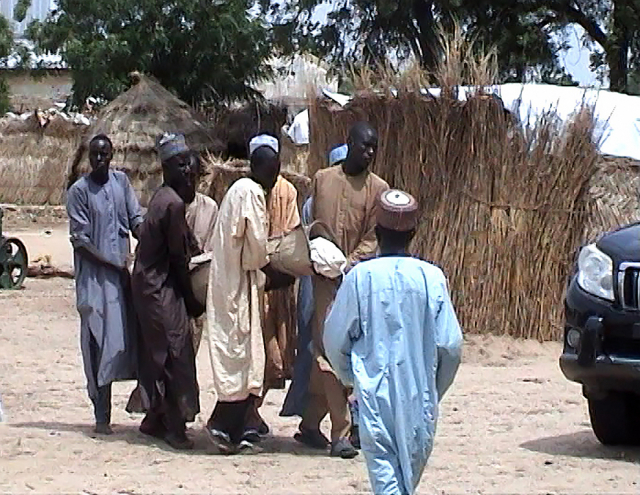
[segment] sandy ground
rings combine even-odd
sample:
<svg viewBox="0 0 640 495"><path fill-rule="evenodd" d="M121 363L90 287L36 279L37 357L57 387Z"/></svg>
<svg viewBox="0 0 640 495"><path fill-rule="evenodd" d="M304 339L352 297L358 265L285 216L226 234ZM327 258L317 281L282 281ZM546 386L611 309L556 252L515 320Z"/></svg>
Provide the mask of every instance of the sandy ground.
<svg viewBox="0 0 640 495"><path fill-rule="evenodd" d="M0 387L7 421L0 425L0 492L23 493L224 493L349 494L370 492L363 456L353 461L338 460L301 448L292 440L298 421L277 417L284 392L272 392L263 410L274 434L264 442L265 453L251 457L223 457L212 454L201 428L212 407L211 376L205 345L198 358L203 413L189 432L197 443L194 453L180 453L137 433L140 418L123 412L132 382L115 385L114 410L115 435L96 439L91 432L92 413L86 393L78 345L78 321L72 280L28 280L24 291L0 292ZM551 493L640 493L640 451L605 448L593 437L580 387L565 380L558 367L559 345L474 338L467 340L465 359L454 386L443 402L435 449L420 488L420 493L438 494ZM25 241L31 255L51 254L56 264L71 263L65 225L16 225L5 228Z"/></svg>

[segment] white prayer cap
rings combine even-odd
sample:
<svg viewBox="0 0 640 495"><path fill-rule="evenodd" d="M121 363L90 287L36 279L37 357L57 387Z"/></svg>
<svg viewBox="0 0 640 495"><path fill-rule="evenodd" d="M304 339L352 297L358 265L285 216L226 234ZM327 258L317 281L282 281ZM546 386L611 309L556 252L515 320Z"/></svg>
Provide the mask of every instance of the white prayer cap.
<svg viewBox="0 0 640 495"><path fill-rule="evenodd" d="M263 146L270 147L275 153L279 153L279 143L276 138L266 134L262 134L255 137L249 142L249 151L251 156L255 151L255 150Z"/></svg>

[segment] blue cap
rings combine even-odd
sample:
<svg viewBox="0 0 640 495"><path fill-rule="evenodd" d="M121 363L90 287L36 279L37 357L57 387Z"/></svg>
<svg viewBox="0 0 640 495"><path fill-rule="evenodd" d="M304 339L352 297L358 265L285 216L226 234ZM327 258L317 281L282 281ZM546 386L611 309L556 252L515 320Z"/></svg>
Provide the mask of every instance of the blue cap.
<svg viewBox="0 0 640 495"><path fill-rule="evenodd" d="M346 160L348 152L348 145L344 144L332 149L329 155L329 166L333 166L345 160Z"/></svg>

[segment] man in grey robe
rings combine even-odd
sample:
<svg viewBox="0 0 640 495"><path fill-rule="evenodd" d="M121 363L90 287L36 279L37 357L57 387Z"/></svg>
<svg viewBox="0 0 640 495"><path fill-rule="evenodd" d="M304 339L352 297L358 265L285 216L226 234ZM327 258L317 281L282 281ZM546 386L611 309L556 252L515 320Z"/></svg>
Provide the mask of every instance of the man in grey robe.
<svg viewBox="0 0 640 495"><path fill-rule="evenodd" d="M115 381L135 379L136 362L134 320L132 308L127 306L130 280L126 263L129 252L129 234L137 235L137 230L143 220L142 211L132 186L124 173L109 170L113 148L110 138L104 135L97 135L91 141L89 147L89 158L92 171L72 185L68 191L67 208L70 224L70 235L74 253L74 260L77 306L81 322L81 347L89 397L93 403L96 426L95 431L100 434L111 434L111 384Z"/></svg>

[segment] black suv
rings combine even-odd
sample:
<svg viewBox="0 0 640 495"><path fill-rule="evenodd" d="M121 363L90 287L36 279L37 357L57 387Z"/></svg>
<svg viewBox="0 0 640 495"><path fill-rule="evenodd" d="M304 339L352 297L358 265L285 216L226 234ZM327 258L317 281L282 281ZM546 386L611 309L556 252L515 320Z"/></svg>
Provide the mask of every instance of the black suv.
<svg viewBox="0 0 640 495"><path fill-rule="evenodd" d="M583 394L588 399L590 417L593 430L600 442L606 445L640 445L640 222L603 235L596 243L584 247L580 250L575 270L568 287L565 302L565 324L563 353L560 359L560 366L567 379L583 384Z"/></svg>

